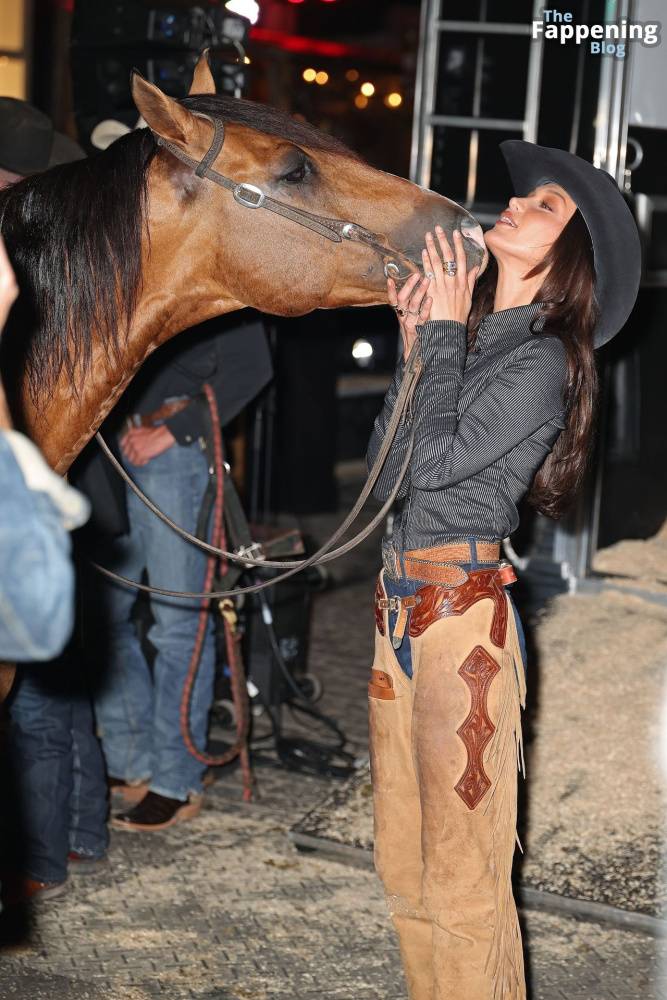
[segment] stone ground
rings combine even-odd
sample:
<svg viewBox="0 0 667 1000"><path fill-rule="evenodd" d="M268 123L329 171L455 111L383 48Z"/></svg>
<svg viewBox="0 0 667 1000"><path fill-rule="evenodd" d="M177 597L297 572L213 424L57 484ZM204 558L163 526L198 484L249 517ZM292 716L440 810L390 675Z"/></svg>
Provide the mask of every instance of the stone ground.
<svg viewBox="0 0 667 1000"><path fill-rule="evenodd" d="M374 873L313 854L297 852L286 836L289 823L326 791L326 782L273 768L268 760L257 771L261 798L250 806L241 802L238 770L214 784L202 815L188 825L148 836L114 833L109 866L101 873L73 878L67 896L43 905L33 916L33 924L26 936L7 945L2 953L1 998L45 1000L145 1000L153 998L212 1000L320 1000L402 1000L405 996L397 948L386 918L382 895ZM658 960L659 942L644 935L530 910L523 914L533 1000L654 1000L667 995L667 983Z"/></svg>
<svg viewBox="0 0 667 1000"><path fill-rule="evenodd" d="M378 881L372 872L316 853L298 852L288 837L289 828L328 794L333 781L283 770L268 749L256 759L257 799L249 805L242 802L239 769L225 769L209 791L202 815L190 823L152 835L113 833L109 865L98 874L72 876L67 896L43 904L20 925L15 914L0 917L5 942L0 951L0 997L39 1000L147 1000L154 997L206 1000L381 1000L402 1000L406 997L396 943L389 926ZM662 942L643 934L533 910L523 913L532 1000L656 1000L667 995L667 972ZM333 573L336 589L316 597L309 663L326 688L321 707L340 721L360 759L366 751L365 683L371 652L370 607L358 596L367 580L369 598L372 586L368 560L372 540ZM340 620L333 636L331 607L340 607Z"/></svg>

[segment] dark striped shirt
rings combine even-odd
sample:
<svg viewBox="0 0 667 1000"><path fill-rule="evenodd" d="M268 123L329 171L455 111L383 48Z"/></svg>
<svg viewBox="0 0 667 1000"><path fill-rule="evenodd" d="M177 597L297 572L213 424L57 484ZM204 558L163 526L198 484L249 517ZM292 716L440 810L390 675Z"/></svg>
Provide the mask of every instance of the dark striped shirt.
<svg viewBox="0 0 667 1000"><path fill-rule="evenodd" d="M565 424L563 397L566 375L566 352L559 337L530 333L529 324L539 311L540 302L491 313L482 319L474 349L468 352L466 325L452 321L431 321L418 328L423 370L414 401L415 443L411 464L398 495L402 505L393 527L393 543L400 550L428 547L473 535L480 539L499 540L509 535L519 524L517 505ZM394 483L408 444L411 428L403 423L373 494L379 499L386 499ZM378 453L403 375L404 363L401 359L374 427L367 454L369 469ZM543 318L535 322L535 330L542 330Z"/></svg>

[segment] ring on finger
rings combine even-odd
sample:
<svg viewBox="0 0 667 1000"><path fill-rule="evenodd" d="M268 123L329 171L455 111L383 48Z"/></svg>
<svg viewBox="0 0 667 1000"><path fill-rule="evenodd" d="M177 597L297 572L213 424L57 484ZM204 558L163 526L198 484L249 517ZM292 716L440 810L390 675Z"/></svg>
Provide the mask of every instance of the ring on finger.
<svg viewBox="0 0 667 1000"><path fill-rule="evenodd" d="M429 279L433 279L434 277L434 273L430 271L426 271L425 273L425 277Z"/></svg>
<svg viewBox="0 0 667 1000"><path fill-rule="evenodd" d="M456 276L457 272L457 262L454 260L444 261L444 270L446 275L452 277Z"/></svg>
<svg viewBox="0 0 667 1000"><path fill-rule="evenodd" d="M418 316L419 316L420 312L419 310L415 311L410 310L408 309L407 311L409 315Z"/></svg>
<svg viewBox="0 0 667 1000"><path fill-rule="evenodd" d="M398 306L394 307L394 308L398 316L402 317L406 314L406 310L402 307Z"/></svg>

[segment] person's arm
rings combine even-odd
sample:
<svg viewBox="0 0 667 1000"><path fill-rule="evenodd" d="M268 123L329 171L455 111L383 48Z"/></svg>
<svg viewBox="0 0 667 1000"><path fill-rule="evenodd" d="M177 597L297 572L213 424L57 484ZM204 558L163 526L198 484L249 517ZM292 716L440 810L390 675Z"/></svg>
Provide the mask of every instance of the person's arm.
<svg viewBox="0 0 667 1000"><path fill-rule="evenodd" d="M238 322L238 326L223 328L216 338L213 345L215 363L206 380L215 394L220 424L224 427L244 409L270 381L273 375L272 361L263 321ZM206 434L209 426L208 404L202 397L198 397L187 407L166 421L166 425L180 445L189 445L200 436Z"/></svg>
<svg viewBox="0 0 667 1000"><path fill-rule="evenodd" d="M48 468L35 445L17 431L0 432L0 475L4 484L0 500L0 551L5 569L0 579L0 659L16 661L47 660L59 655L70 636L74 615L74 572L70 556L69 530L82 525L88 516L88 504L82 496Z"/></svg>
<svg viewBox="0 0 667 1000"><path fill-rule="evenodd" d="M405 370L405 358L401 354L393 377L384 399L383 407L375 421L374 428L369 441L366 457L367 468L370 473L385 436L387 427L391 418ZM380 501L386 500L395 484L404 459L410 436L410 429L404 419L398 427L395 439L373 491L373 495ZM401 499L407 494L409 487L408 476L406 475L396 499Z"/></svg>
<svg viewBox="0 0 667 1000"><path fill-rule="evenodd" d="M466 326L452 321L432 321L420 328L419 333L424 366L415 416L415 446L410 472L412 485L421 490L443 489L470 477L492 464L547 422L563 414L563 393L567 371L565 348L559 338L535 336L518 347L488 385L458 419L457 411L466 357Z"/></svg>
<svg viewBox="0 0 667 1000"><path fill-rule="evenodd" d="M382 410L376 419L366 454L367 467L370 472L383 443L405 372L405 364L415 343L417 324L426 322L433 301L428 294L430 279L426 278L421 279L417 272L408 278L399 291L392 278L387 281L389 305L396 311L402 344L402 349L393 378L385 397ZM411 426L405 418L399 425L392 446L373 490L373 496L381 501L387 500L395 485L405 457L411 434ZM405 475L396 499L403 499L409 491L409 476Z"/></svg>
<svg viewBox="0 0 667 1000"><path fill-rule="evenodd" d="M188 446L201 437L205 435L207 424L205 404L198 398L194 398L187 407L165 420L164 426L171 434L177 445ZM218 397L218 391L215 396Z"/></svg>

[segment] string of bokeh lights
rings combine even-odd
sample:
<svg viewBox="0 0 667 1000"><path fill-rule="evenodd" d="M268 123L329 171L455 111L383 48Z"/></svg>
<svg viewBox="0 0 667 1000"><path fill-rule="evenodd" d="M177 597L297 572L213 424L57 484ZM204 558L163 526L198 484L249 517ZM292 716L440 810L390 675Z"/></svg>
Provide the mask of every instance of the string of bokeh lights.
<svg viewBox="0 0 667 1000"><path fill-rule="evenodd" d="M354 98L354 104L359 109L364 109L368 106L370 99L376 95L376 87L371 81L362 81ZM326 71L308 67L302 71L302 78L306 83L324 86L330 81L330 75ZM403 102L402 94L397 91L392 91L384 95L383 102L387 108L394 109L400 108ZM357 83L361 77L357 69L349 69L345 74L345 79L351 83Z"/></svg>

